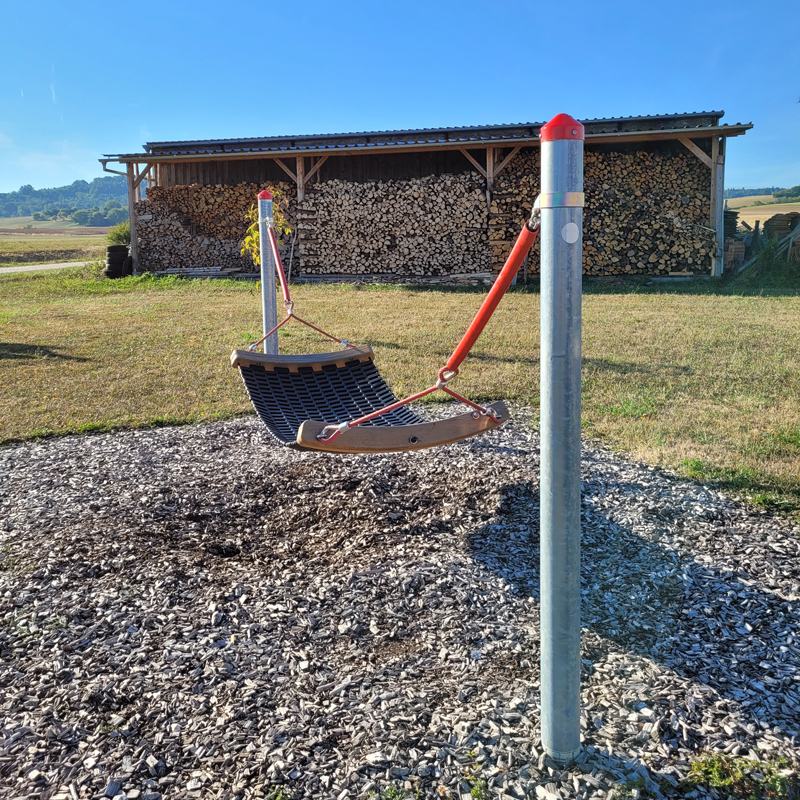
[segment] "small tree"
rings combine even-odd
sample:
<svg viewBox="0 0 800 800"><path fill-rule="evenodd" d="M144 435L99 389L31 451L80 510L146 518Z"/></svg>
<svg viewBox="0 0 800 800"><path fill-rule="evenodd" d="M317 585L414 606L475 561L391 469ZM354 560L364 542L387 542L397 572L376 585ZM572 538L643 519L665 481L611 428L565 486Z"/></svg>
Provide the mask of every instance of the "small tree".
<svg viewBox="0 0 800 800"><path fill-rule="evenodd" d="M260 266L260 240L258 220L258 210L257 205L252 205L245 214L246 220L250 223L242 243L241 254L250 256L256 266ZM285 214L288 209L288 202L281 190L271 186L267 188L273 196L273 228L279 241L281 237L292 233Z"/></svg>
<svg viewBox="0 0 800 800"><path fill-rule="evenodd" d="M107 235L107 240L109 244L124 245L129 245L131 241L131 235L130 222L126 220L113 226L109 231Z"/></svg>

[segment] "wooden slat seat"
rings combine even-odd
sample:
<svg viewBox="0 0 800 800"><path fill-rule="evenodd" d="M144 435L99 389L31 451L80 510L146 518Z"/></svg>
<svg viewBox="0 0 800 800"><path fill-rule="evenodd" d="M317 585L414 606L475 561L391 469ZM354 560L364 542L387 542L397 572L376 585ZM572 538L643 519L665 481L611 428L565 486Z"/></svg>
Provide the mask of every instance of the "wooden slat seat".
<svg viewBox="0 0 800 800"><path fill-rule="evenodd" d="M408 451L445 445L487 432L508 419L508 411L501 401L488 406L498 413L499 421L478 412L470 412L436 421L380 427L356 426L345 431L328 444L317 439L327 424L315 421L306 421L302 423L297 435L297 443L304 448L343 453L371 453Z"/></svg>
<svg viewBox="0 0 800 800"><path fill-rule="evenodd" d="M320 442L317 437L326 426L351 421L391 405L397 399L374 367L372 348L363 346L329 353L304 356L290 355L272 355L247 351L234 351L231 356L232 365L239 368L248 394L259 417L273 436L287 446L343 453L396 452L438 446L480 434L497 426L499 422L491 417L470 412L440 421L426 422L406 406L394 410L344 432L329 443ZM501 422L509 418L503 402L489 406L497 411Z"/></svg>

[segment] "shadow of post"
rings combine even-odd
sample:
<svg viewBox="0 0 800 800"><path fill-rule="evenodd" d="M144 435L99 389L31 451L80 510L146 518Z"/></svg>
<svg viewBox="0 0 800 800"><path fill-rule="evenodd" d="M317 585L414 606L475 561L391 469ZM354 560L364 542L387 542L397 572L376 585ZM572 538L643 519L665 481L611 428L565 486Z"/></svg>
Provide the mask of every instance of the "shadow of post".
<svg viewBox="0 0 800 800"><path fill-rule="evenodd" d="M726 550L726 542L735 541L745 552L748 540L715 509L687 519L674 511L672 494L655 498L652 485L617 483L614 490L641 498L641 524L636 529L604 512L613 502L602 482L592 481L591 465L584 461L581 544L582 548L581 591L583 685L602 679L593 667L613 650L647 658L693 683L704 700L687 696L681 699L679 709L670 709L671 699L660 692L658 686L640 687L662 714L658 735L668 749L701 749L708 737L691 733L705 730L703 703L727 703L731 713L737 711L753 725L786 736L797 736L800 717L800 671L796 651L790 645L800 638L797 601L770 583L770 570L781 571L781 563L798 563L800 543L787 538L783 553L776 552L772 565L751 575L745 568L746 555ZM470 545L474 559L512 585L519 594L539 602L539 496L532 484L504 485L500 516L511 523L483 526L471 536ZM719 532L719 553L714 556L691 553L693 527L699 522ZM755 730L745 728L726 735L741 742L741 753L749 753ZM528 524L527 557L521 556L520 523ZM585 742L602 746L602 736L588 726ZM634 746L635 734L630 741L617 742L622 746ZM631 711L639 693L633 686ZM658 481L673 481L663 474Z"/></svg>

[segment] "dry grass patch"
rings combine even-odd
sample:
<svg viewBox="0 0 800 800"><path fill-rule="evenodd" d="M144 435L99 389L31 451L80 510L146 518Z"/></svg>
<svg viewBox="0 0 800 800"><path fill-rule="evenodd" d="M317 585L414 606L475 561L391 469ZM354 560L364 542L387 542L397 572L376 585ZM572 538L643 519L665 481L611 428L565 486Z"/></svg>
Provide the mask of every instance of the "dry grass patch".
<svg viewBox="0 0 800 800"><path fill-rule="evenodd" d="M106 245L106 237L102 235L82 235L72 234L48 235L42 234L28 235L0 232L0 268L27 264L64 262L97 259L104 257Z"/></svg>
<svg viewBox="0 0 800 800"><path fill-rule="evenodd" d="M587 283L584 299L583 417L586 431L652 463L660 463L747 493L757 502L800 510L800 299L796 289L761 296L764 286L735 286L699 282L675 287L624 285L610 288ZM247 284L146 278L105 281L75 271L0 277L0 401L5 412L0 422L0 442L49 434L217 419L251 412L238 375L228 364L229 352L258 338L260 325L259 298ZM293 293L300 314L351 340L373 344L381 372L398 395L429 386L481 302L484 290L315 285L294 287ZM517 404L538 405L539 299L537 292L514 291L505 299L454 385L476 400L507 399ZM282 351L306 353L329 347L300 325L287 327Z"/></svg>
<svg viewBox="0 0 800 800"><path fill-rule="evenodd" d="M744 197L728 198L725 202L728 209L736 210L758 204L772 204L779 201L770 193L765 195L753 195Z"/></svg>
<svg viewBox="0 0 800 800"><path fill-rule="evenodd" d="M783 214L800 212L800 202L792 203L774 203L757 206L750 205L746 207L741 207L736 209L739 214L738 218L740 222L744 221L753 227L756 220L760 220L762 224L776 214Z"/></svg>

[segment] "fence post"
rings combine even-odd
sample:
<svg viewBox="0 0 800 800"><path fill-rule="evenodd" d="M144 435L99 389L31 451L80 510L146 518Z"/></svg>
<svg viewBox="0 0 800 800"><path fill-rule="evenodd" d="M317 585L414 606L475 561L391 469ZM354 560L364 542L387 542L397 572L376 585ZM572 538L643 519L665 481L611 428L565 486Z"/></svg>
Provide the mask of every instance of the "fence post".
<svg viewBox="0 0 800 800"><path fill-rule="evenodd" d="M583 126L567 114L559 114L541 128L541 450L540 590L541 594L541 735L543 748L554 760L564 763L574 759L580 751L580 506L582 222L583 212Z"/></svg>
<svg viewBox="0 0 800 800"><path fill-rule="evenodd" d="M273 259L272 250L269 244L269 231L273 225L273 195L268 191L264 190L258 194L258 215L261 269L261 282L263 325L263 336L277 325L276 267ZM276 331L264 341L264 353L276 355L278 351L278 336Z"/></svg>

